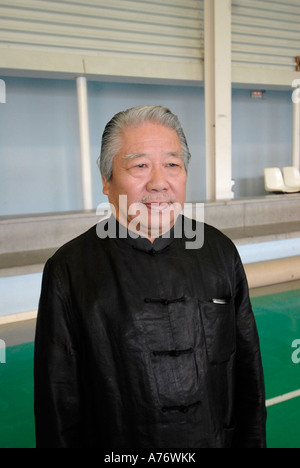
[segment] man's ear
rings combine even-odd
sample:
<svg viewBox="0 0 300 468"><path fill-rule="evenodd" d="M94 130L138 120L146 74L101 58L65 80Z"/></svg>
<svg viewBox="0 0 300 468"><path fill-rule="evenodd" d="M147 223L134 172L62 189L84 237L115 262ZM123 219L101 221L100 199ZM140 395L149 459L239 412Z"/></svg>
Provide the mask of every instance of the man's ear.
<svg viewBox="0 0 300 468"><path fill-rule="evenodd" d="M103 191L102 189L103 194L107 195L108 197L110 188L110 183L107 179L102 176Z"/></svg>

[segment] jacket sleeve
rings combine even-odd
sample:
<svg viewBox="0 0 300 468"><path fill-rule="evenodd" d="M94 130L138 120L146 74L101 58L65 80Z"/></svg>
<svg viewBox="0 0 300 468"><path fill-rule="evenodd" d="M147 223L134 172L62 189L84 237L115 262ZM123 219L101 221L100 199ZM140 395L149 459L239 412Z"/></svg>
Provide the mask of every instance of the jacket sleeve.
<svg viewBox="0 0 300 468"><path fill-rule="evenodd" d="M76 447L80 446L80 428L81 424L80 393L78 366L78 358L75 343L75 334L70 302L66 289L53 265L52 258L47 263L44 270L37 322L35 342L34 371L34 403L36 430L36 448L61 448Z"/></svg>
<svg viewBox="0 0 300 468"><path fill-rule="evenodd" d="M258 334L250 300L247 279L238 253L235 262L235 276L236 280L235 291L236 331L236 404L237 425L235 433L234 444L237 447L252 448L266 448L266 417L265 394L264 380L259 340Z"/></svg>

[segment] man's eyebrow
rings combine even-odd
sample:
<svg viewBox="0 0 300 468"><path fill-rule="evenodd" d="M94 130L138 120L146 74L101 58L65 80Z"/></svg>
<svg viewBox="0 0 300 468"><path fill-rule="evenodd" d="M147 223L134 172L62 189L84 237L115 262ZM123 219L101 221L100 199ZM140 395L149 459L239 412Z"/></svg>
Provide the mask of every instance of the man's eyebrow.
<svg viewBox="0 0 300 468"><path fill-rule="evenodd" d="M182 159L184 158L183 153L182 151L176 151L174 152L169 152L165 153L167 157L168 156L174 157Z"/></svg>
<svg viewBox="0 0 300 468"><path fill-rule="evenodd" d="M147 154L145 153L131 153L123 156L121 157L124 159L131 160L136 159L142 157L147 157ZM164 155L170 157L174 157L178 158L183 159L183 153L181 152L176 152L178 151L172 152L173 151L164 153Z"/></svg>
<svg viewBox="0 0 300 468"><path fill-rule="evenodd" d="M147 155L144 153L130 153L132 154L127 154L121 157L124 159L126 159L130 160L135 159L140 157L144 157Z"/></svg>

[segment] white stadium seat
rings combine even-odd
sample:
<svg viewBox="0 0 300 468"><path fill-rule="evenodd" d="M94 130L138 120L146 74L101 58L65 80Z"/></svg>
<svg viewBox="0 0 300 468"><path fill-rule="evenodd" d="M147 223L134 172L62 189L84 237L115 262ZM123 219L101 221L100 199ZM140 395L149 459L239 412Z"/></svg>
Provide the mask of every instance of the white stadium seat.
<svg viewBox="0 0 300 468"><path fill-rule="evenodd" d="M284 183L288 186L297 189L295 190L300 190L300 174L299 169L293 166L289 167L284 167L283 170Z"/></svg>
<svg viewBox="0 0 300 468"><path fill-rule="evenodd" d="M264 171L264 175L265 189L267 192L292 193L298 192L300 191L300 187L297 189L296 187L292 187L285 184L281 169L280 171L280 168L274 167L272 168L265 168Z"/></svg>

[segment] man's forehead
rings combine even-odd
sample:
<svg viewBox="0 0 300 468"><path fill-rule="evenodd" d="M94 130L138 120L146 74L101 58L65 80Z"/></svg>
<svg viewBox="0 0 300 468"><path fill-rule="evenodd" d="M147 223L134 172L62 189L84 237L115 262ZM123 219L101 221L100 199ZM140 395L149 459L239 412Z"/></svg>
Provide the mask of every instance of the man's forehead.
<svg viewBox="0 0 300 468"><path fill-rule="evenodd" d="M177 132L172 128L158 123L148 122L144 122L136 126L129 126L124 129L121 134L122 138L119 154L122 159L130 160L145 157L150 157L154 154L160 154L162 157L171 156L183 159L183 149Z"/></svg>

